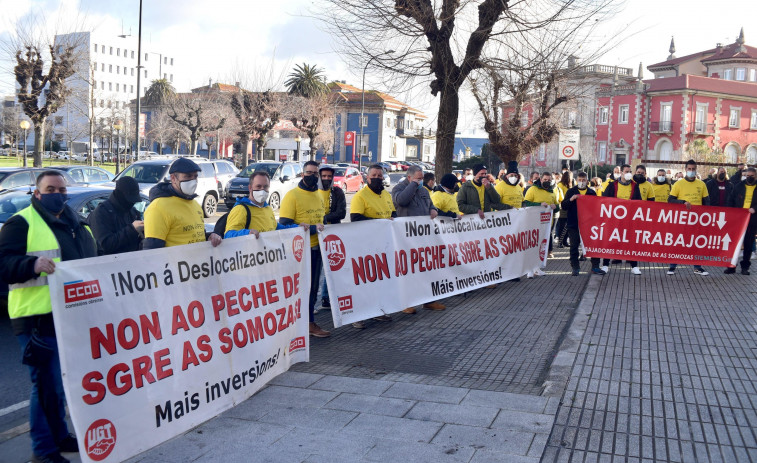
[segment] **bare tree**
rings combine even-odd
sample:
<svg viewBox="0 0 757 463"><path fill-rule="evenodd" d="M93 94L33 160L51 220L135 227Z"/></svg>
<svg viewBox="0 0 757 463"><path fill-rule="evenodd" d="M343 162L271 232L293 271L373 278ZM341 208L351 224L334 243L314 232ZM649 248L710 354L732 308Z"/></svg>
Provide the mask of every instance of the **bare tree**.
<svg viewBox="0 0 757 463"><path fill-rule="evenodd" d="M167 115L177 124L185 128L188 132L192 155L196 154L198 141L203 133L215 131L225 125L226 119L222 114L222 105L219 96L205 93L199 94L192 93L188 94L178 94L167 103Z"/></svg>
<svg viewBox="0 0 757 463"><path fill-rule="evenodd" d="M308 98L293 96L289 96L287 105L286 118L292 121L292 123L307 135L309 139L310 159L314 159L319 143L322 147L327 138L329 147L333 142L333 132L328 130L333 127L334 109L332 101L332 95L329 93L321 93ZM324 131L330 131L326 136L324 139Z"/></svg>
<svg viewBox="0 0 757 463"><path fill-rule="evenodd" d="M239 129L237 133L241 143L243 154L241 162L242 168L248 166L247 145L251 139L256 143L258 159L262 159L262 151L267 140L267 136L280 119L281 113L280 109L281 99L277 94L271 91L253 92L243 90L238 93L232 95L230 105L235 117Z"/></svg>
<svg viewBox="0 0 757 463"><path fill-rule="evenodd" d="M513 32L545 28L570 18L597 15L615 0L535 0L531 1L493 0L327 0L331 7L325 14L319 14L326 28L341 39L342 53L349 63L363 68L373 62L388 75L396 77L406 84L413 85L420 81L429 82L431 94L439 97L436 142L436 174L439 176L450 171L458 118L460 89L472 71L486 67L489 48Z"/></svg>
<svg viewBox="0 0 757 463"><path fill-rule="evenodd" d="M171 118L168 115L165 110L159 110L154 112L149 124L150 130L148 135L153 141L158 141L159 147L159 152L163 153L162 150L169 138L172 131L175 132L175 124Z"/></svg>

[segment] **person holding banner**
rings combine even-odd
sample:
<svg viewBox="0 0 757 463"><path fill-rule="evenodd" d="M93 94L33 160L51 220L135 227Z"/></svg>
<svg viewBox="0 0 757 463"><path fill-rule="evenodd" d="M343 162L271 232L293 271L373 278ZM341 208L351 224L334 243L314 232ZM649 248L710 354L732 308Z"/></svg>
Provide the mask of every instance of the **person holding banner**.
<svg viewBox="0 0 757 463"><path fill-rule="evenodd" d="M272 209L267 202L270 180L269 174L264 171L256 171L251 174L248 188L249 196L237 198L236 203L231 210L228 215L224 232L224 238L231 238L241 236L254 235L257 239L260 233L279 229L296 227L297 225L286 227L277 223Z"/></svg>
<svg viewBox="0 0 757 463"><path fill-rule="evenodd" d="M648 198L643 198L641 190L636 182L633 181L633 176L630 165L625 164L621 166L621 176L615 181L608 184L601 195L604 197L615 197L619 199L632 200L650 199ZM637 275L642 275L637 261L626 261L630 264L632 274ZM606 273L609 271L610 259L604 259L601 270ZM650 194L646 190L645 195Z"/></svg>
<svg viewBox="0 0 757 463"><path fill-rule="evenodd" d="M318 163L314 161L306 161L303 166L303 176L297 187L286 193L281 203L279 222L283 225L302 224L309 227L310 233L311 265L309 304L309 332L311 336L320 337L329 337L331 333L319 327L314 320L314 311L319 287L322 265L322 260L318 240L317 232L324 229L325 210L322 198L318 192L319 175Z"/></svg>
<svg viewBox="0 0 757 463"><path fill-rule="evenodd" d="M668 180L665 169L658 169L657 174L652 184L654 192L655 198L655 202L667 202L671 187L670 181Z"/></svg>
<svg viewBox="0 0 757 463"><path fill-rule="evenodd" d="M441 179L439 189L431 195L431 200L438 212L438 215L459 219L461 215L458 208L456 200L456 194L454 190L457 182L457 177L453 174L446 174Z"/></svg>
<svg viewBox="0 0 757 463"><path fill-rule="evenodd" d="M333 176L336 169L330 165L321 165L319 169L319 192L323 201L325 211L324 224L339 224L346 216L346 198L343 190L339 187L333 185ZM327 285L325 277L321 286L321 306L324 308L330 308L330 300Z"/></svg>
<svg viewBox="0 0 757 463"><path fill-rule="evenodd" d="M518 169L518 165L516 161L510 161L508 164L507 170L503 180L496 185L495 189L500 196L501 203L517 209L521 208L522 206L524 195L523 189L519 183L521 179Z"/></svg>
<svg viewBox="0 0 757 463"><path fill-rule="evenodd" d="M754 213L757 209L757 195L754 193L757 186L757 170L753 167L748 167L741 173L745 176L745 180L738 183L733 189L733 191L728 201L728 206L748 209L751 215L747 227L743 242L743 256L740 263L742 275L749 275L750 261L757 231L757 214ZM735 268L727 268L724 273L729 274L735 273Z"/></svg>
<svg viewBox="0 0 757 463"><path fill-rule="evenodd" d="M572 269L572 276L578 276L580 272L579 255L579 246L581 242L579 231L577 199L584 195L593 196L597 195L595 191L588 187L588 176L584 171L578 171L576 186L572 187L566 192L566 196L562 203L562 209L567 211L567 218L566 227L570 248L570 261ZM606 272L599 268L600 258L591 257L592 273L605 276Z"/></svg>
<svg viewBox="0 0 757 463"><path fill-rule="evenodd" d="M138 182L132 177L125 176L118 179L115 183L115 188L107 200L101 202L89 216L88 221L95 237L104 254L110 255L125 252L131 252L139 250L144 236L144 223L139 212L134 208L135 204L142 201Z"/></svg>
<svg viewBox="0 0 757 463"><path fill-rule="evenodd" d="M560 210L559 202L556 195L551 186L552 174L548 172L544 172L541 177L540 181L535 184L533 188L528 189L525 195L523 206L528 207L540 206L550 208L556 213ZM548 257L553 257L553 241L550 228L549 238ZM539 276L545 275L541 270L537 269L533 274ZM529 278L531 277L529 273Z"/></svg>
<svg viewBox="0 0 757 463"><path fill-rule="evenodd" d="M481 219L485 218L483 213L495 210L502 210L511 209L511 206L501 203L500 197L488 177L487 167L483 164L475 164L472 170L473 174L473 178L462 185L457 196L458 209L464 214L478 214Z"/></svg>
<svg viewBox="0 0 757 463"><path fill-rule="evenodd" d="M685 164L686 173L683 180L678 181L672 186L668 201L670 203L684 204L689 211L693 205L697 206L706 205L710 205L710 199L707 187L702 180L697 179L697 163L692 159ZM694 265L694 273L698 275L705 276L710 274L700 265ZM671 275L675 274L677 264L670 264L667 274Z"/></svg>
<svg viewBox="0 0 757 463"><path fill-rule="evenodd" d="M714 174L709 182L705 182L707 187L711 206L724 207L728 207L728 200L733 192L734 186L729 180L726 170L721 166Z"/></svg>
<svg viewBox="0 0 757 463"><path fill-rule="evenodd" d="M646 169L644 165L638 165L636 168L635 173L633 177L633 181L636 185L639 190L640 195L642 200L651 201L655 201L655 193L654 188L648 180L646 172Z"/></svg>
<svg viewBox="0 0 757 463"><path fill-rule="evenodd" d="M0 230L0 279L9 283L8 311L13 331L22 349L24 362L29 368L32 387L29 407L33 462L64 463L69 461L60 452L78 452L77 439L67 430L65 400L56 334L53 320L51 299L46 276L53 273L58 262L98 256L98 245L90 229L66 203L67 183L60 171L50 170L39 174L30 205L13 215Z"/></svg>

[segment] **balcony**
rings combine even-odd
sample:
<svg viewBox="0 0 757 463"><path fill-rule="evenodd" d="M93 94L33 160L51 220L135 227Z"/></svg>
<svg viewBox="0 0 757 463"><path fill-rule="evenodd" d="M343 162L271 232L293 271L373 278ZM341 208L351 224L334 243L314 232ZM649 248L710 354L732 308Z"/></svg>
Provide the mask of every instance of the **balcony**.
<svg viewBox="0 0 757 463"><path fill-rule="evenodd" d="M689 132L690 134L701 135L713 135L715 132L715 124L713 123L709 124L700 122L695 122Z"/></svg>
<svg viewBox="0 0 757 463"><path fill-rule="evenodd" d="M650 123L650 131L653 133L672 133L674 129L674 123L671 121L656 121Z"/></svg>

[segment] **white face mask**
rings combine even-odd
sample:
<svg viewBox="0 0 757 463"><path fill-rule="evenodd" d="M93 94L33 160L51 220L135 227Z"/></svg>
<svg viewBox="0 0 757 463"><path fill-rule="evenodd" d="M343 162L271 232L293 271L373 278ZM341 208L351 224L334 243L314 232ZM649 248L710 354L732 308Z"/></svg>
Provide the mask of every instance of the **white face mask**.
<svg viewBox="0 0 757 463"><path fill-rule="evenodd" d="M267 191L263 190L255 190L257 191L252 191L252 194L254 201L260 204L264 204L265 203L267 199L269 194Z"/></svg>
<svg viewBox="0 0 757 463"><path fill-rule="evenodd" d="M621 178L621 174L619 173L614 173L613 176L615 180L616 178L616 180Z"/></svg>
<svg viewBox="0 0 757 463"><path fill-rule="evenodd" d="M507 177L508 182L512 185L513 185L517 184L519 179L516 177Z"/></svg>
<svg viewBox="0 0 757 463"><path fill-rule="evenodd" d="M625 173L623 176L624 180L629 181L631 180L633 176L632 173L628 172L630 173Z"/></svg>
<svg viewBox="0 0 757 463"><path fill-rule="evenodd" d="M666 176L657 176L657 179L659 183L661 183L665 182L666 178Z"/></svg>
<svg viewBox="0 0 757 463"><path fill-rule="evenodd" d="M472 178L474 178L472 174L470 174L465 177L467 181L470 181L474 179Z"/></svg>
<svg viewBox="0 0 757 463"><path fill-rule="evenodd" d="M190 196L194 194L196 190L198 181L196 179L192 180L189 180L180 182L181 191L185 194L185 195Z"/></svg>
<svg viewBox="0 0 757 463"><path fill-rule="evenodd" d="M586 188L587 182L583 181L578 181L577 184L578 188L583 190L584 189Z"/></svg>
<svg viewBox="0 0 757 463"><path fill-rule="evenodd" d="M744 181L745 181L747 177L745 176L747 175L742 175L741 180Z"/></svg>
<svg viewBox="0 0 757 463"><path fill-rule="evenodd" d="M692 178L696 176L696 171L686 171L686 176L690 178Z"/></svg>

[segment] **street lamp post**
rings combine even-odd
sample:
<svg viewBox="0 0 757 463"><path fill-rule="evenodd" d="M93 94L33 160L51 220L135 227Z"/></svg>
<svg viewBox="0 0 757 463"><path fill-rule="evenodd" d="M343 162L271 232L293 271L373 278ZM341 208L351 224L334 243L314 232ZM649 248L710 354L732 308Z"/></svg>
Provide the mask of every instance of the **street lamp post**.
<svg viewBox="0 0 757 463"><path fill-rule="evenodd" d="M19 125L21 129L23 129L24 133L23 140L23 167L27 167L26 146L27 131L30 127L30 123L26 120L22 120Z"/></svg>
<svg viewBox="0 0 757 463"><path fill-rule="evenodd" d="M362 81L362 95L361 110L359 122L360 130L360 134L358 142L358 168L359 172L362 165L362 152L361 154L362 146L363 131L364 125L363 123L364 119L365 97L365 77L367 69L372 61L376 59L381 56L394 53L394 50L388 50L378 55L374 56L367 62L363 72ZM353 151L355 148L353 145Z"/></svg>
<svg viewBox="0 0 757 463"><path fill-rule="evenodd" d="M296 135L295 140L297 145L295 159L293 160L297 161L300 161L300 153L301 139L300 135Z"/></svg>
<svg viewBox="0 0 757 463"><path fill-rule="evenodd" d="M117 120L113 125L113 129L115 129L117 134L116 147L116 173L117 175L120 171L120 132L123 128L123 123L121 120Z"/></svg>

